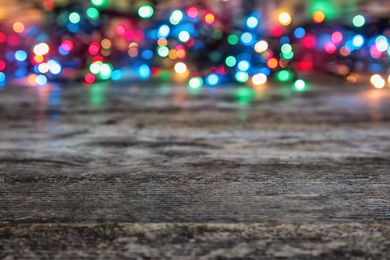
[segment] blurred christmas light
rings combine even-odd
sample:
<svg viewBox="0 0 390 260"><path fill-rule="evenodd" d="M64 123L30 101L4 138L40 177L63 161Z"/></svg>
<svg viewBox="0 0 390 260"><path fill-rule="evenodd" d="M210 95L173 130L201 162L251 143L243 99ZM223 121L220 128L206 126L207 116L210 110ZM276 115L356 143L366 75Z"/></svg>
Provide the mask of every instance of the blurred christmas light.
<svg viewBox="0 0 390 260"><path fill-rule="evenodd" d="M362 73L369 72L376 75L388 73L390 51L388 26L384 25L376 30L365 27L365 19L361 14L346 18L347 24L330 22L338 13L332 1L312 0L308 5L308 18L314 21L295 28L291 26L294 13L282 12L277 18L280 23L269 25L255 9L229 18L227 12L214 12L201 5L183 5L175 10L170 10L168 6L156 15L158 3L145 1L135 11L137 15L133 15L122 17L122 13L115 10L115 4L106 0L90 0L91 5L80 5L77 1L68 5L64 3L60 5L52 0L45 0L44 4L48 19L55 16L50 25L44 26L24 24L19 21L11 24L11 30L0 31L0 48L5 51L0 52L0 70L7 76L7 81L13 77L28 77L31 84L37 84L36 79L41 75L51 80L73 78L71 71L82 74L80 78L86 83L98 80L120 80L127 69L132 69L139 78L157 77L164 80L177 79L173 72L179 73L181 78L190 78L188 84L194 85L198 77L208 85L212 86L231 81L246 83L251 78L251 85L261 85L271 77L283 82L291 81L300 71L321 70L342 75L350 83ZM185 65L185 73L180 73L182 66L177 64ZM296 84L301 85L299 80L293 82L294 89ZM374 77L375 86L381 86ZM293 22L299 24L302 17ZM370 23L374 18L370 16Z"/></svg>
<svg viewBox="0 0 390 260"><path fill-rule="evenodd" d="M176 25L180 23L180 22L183 18L183 14L182 11L178 10L174 10L176 11L173 11L169 20L172 25Z"/></svg>
<svg viewBox="0 0 390 260"><path fill-rule="evenodd" d="M188 7L186 12L189 17L191 18L195 18L199 15L199 11L198 8L194 7L195 6L191 6L189 7Z"/></svg>
<svg viewBox="0 0 390 260"><path fill-rule="evenodd" d="M80 19L80 15L76 12L72 12L69 16L69 21L74 24L75 24L79 23L81 18Z"/></svg>
<svg viewBox="0 0 390 260"><path fill-rule="evenodd" d="M352 22L355 27L360 27L364 26L365 22L365 20L364 16L360 15L356 15L355 17L354 15Z"/></svg>
<svg viewBox="0 0 390 260"><path fill-rule="evenodd" d="M36 45L35 45L33 49L33 51L36 55L40 55L41 56L46 55L49 51L50 50L48 44L44 43L40 43Z"/></svg>
<svg viewBox="0 0 390 260"><path fill-rule="evenodd" d="M141 18L147 19L152 17L154 13L154 10L152 6L148 5L144 5L142 6L138 9L138 13Z"/></svg>
<svg viewBox="0 0 390 260"><path fill-rule="evenodd" d="M108 0L91 0L91 4L97 7L103 8L107 6L108 4Z"/></svg>
<svg viewBox="0 0 390 260"><path fill-rule="evenodd" d="M46 63L42 63L38 65L38 71L43 74L47 73L49 70L49 65Z"/></svg>
<svg viewBox="0 0 390 260"><path fill-rule="evenodd" d="M17 33L22 33L24 31L25 27L23 23L19 22L15 22L13 25L13 30Z"/></svg>
<svg viewBox="0 0 390 260"><path fill-rule="evenodd" d="M263 73L257 73L259 74L255 74L252 78L252 83L255 85L261 85L266 83L267 81L267 76Z"/></svg>
<svg viewBox="0 0 390 260"><path fill-rule="evenodd" d="M218 84L220 79L219 80L219 76L218 75L213 73L213 74L208 75L206 79L207 84L212 85L210 86L214 86Z"/></svg>
<svg viewBox="0 0 390 260"><path fill-rule="evenodd" d="M96 8L92 7L88 8L86 11L86 15L90 18L94 20L96 20L100 17L100 13Z"/></svg>
<svg viewBox="0 0 390 260"><path fill-rule="evenodd" d="M178 37L181 42L185 42L189 41L190 37L189 33L186 31L182 31L180 32Z"/></svg>
<svg viewBox="0 0 390 260"><path fill-rule="evenodd" d="M335 44L341 44L343 40L343 34L341 32L337 31L336 31L332 33L331 38L332 42Z"/></svg>
<svg viewBox="0 0 390 260"><path fill-rule="evenodd" d="M305 89L306 85L305 81L301 79L299 79L295 81L294 84L294 88L297 90L301 91Z"/></svg>
<svg viewBox="0 0 390 260"><path fill-rule="evenodd" d="M276 78L278 81L285 82L292 80L293 76L293 73L290 71L286 70L282 70L280 71L276 74Z"/></svg>
<svg viewBox="0 0 390 260"><path fill-rule="evenodd" d="M322 10L319 10L315 11L312 15L312 20L316 23L318 24L324 22L326 17L324 13L325 12L320 11Z"/></svg>
<svg viewBox="0 0 390 260"><path fill-rule="evenodd" d="M184 63L180 62L176 64L174 68L174 70L178 73L182 73L186 72L187 68L187 67Z"/></svg>
<svg viewBox="0 0 390 260"><path fill-rule="evenodd" d="M279 16L279 21L282 25L287 26L291 24L292 20L292 19L289 13L285 12L282 12Z"/></svg>
<svg viewBox="0 0 390 260"><path fill-rule="evenodd" d="M235 77L236 81L242 83L244 83L248 81L249 77L248 73L243 71L238 71L237 73L236 71Z"/></svg>
<svg viewBox="0 0 390 260"><path fill-rule="evenodd" d="M234 67L236 64L236 58L232 56L228 56L225 61L226 65L229 67Z"/></svg>
<svg viewBox="0 0 390 260"><path fill-rule="evenodd" d="M385 85L385 80L378 74L374 74L370 79L370 81L374 87L379 89L384 87Z"/></svg>
<svg viewBox="0 0 390 260"><path fill-rule="evenodd" d="M164 38L168 37L168 36L170 32L170 27L167 25L161 25L158 31L158 37L160 38Z"/></svg>
<svg viewBox="0 0 390 260"><path fill-rule="evenodd" d="M204 19L207 24L213 24L215 22L215 18L214 14L210 12L206 12Z"/></svg>
<svg viewBox="0 0 390 260"><path fill-rule="evenodd" d="M364 39L362 35L356 35L355 37L354 35L352 42L354 47L358 48L362 47L364 43Z"/></svg>
<svg viewBox="0 0 390 260"><path fill-rule="evenodd" d="M257 27L259 23L258 19L255 17L254 16L250 16L250 18L249 16L246 22L247 27L251 29L253 29Z"/></svg>
<svg viewBox="0 0 390 260"><path fill-rule="evenodd" d="M254 47L254 48L257 53L261 53L267 50L268 48L268 43L266 41L262 40L258 42L257 42Z"/></svg>
<svg viewBox="0 0 390 260"><path fill-rule="evenodd" d="M237 66L239 70L243 71L247 71L250 67L250 63L249 62L244 60L245 61L241 61L237 64L239 65Z"/></svg>
<svg viewBox="0 0 390 260"><path fill-rule="evenodd" d="M47 63L47 64L49 67L49 72L54 75L56 75L60 74L62 69L61 64L54 60L49 60Z"/></svg>
<svg viewBox="0 0 390 260"><path fill-rule="evenodd" d="M27 54L26 52L22 50L19 50L15 52L15 59L18 61L25 61L27 58Z"/></svg>
<svg viewBox="0 0 390 260"><path fill-rule="evenodd" d="M239 40L238 36L234 34L230 34L228 37L228 42L232 45L236 45L239 41Z"/></svg>
<svg viewBox="0 0 390 260"><path fill-rule="evenodd" d="M306 33L305 29L301 27L299 27L295 29L294 32L294 36L298 39L300 39L304 37Z"/></svg>
<svg viewBox="0 0 390 260"><path fill-rule="evenodd" d="M47 78L43 75L38 75L36 78L36 83L38 86L42 86L46 84L47 82Z"/></svg>
<svg viewBox="0 0 390 260"><path fill-rule="evenodd" d="M202 87L203 83L203 79L200 77L194 77L190 79L188 84L190 88L196 89Z"/></svg>
<svg viewBox="0 0 390 260"><path fill-rule="evenodd" d="M143 79L146 79L150 77L151 75L151 71L148 65L144 64L139 67L139 77Z"/></svg>

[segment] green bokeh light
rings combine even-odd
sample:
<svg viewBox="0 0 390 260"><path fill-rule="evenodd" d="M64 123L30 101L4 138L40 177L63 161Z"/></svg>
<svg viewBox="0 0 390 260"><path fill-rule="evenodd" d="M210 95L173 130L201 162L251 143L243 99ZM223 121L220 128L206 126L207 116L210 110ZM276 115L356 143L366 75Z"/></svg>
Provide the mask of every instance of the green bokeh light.
<svg viewBox="0 0 390 260"><path fill-rule="evenodd" d="M302 91L305 90L306 86L306 82L304 80L300 79L299 79L295 81L293 87L294 85L294 89L298 91Z"/></svg>
<svg viewBox="0 0 390 260"><path fill-rule="evenodd" d="M157 52L160 57L167 57L169 54L169 49L165 46L160 46L157 48Z"/></svg>
<svg viewBox="0 0 390 260"><path fill-rule="evenodd" d="M96 8L92 7L91 7L87 9L86 12L87 16L92 19L95 20L96 20L100 17L100 13L99 12Z"/></svg>
<svg viewBox="0 0 390 260"><path fill-rule="evenodd" d="M142 6L138 9L138 13L141 18L147 19L152 17L154 13L154 8L153 10L152 6L148 5L144 5Z"/></svg>
<svg viewBox="0 0 390 260"><path fill-rule="evenodd" d="M225 62L228 67L232 67L236 65L236 61L237 62L235 57L231 56L228 56L225 61Z"/></svg>
<svg viewBox="0 0 390 260"><path fill-rule="evenodd" d="M195 89L201 88L203 85L203 79L200 77L194 77L192 78L191 78L188 84L190 88Z"/></svg>
<svg viewBox="0 0 390 260"><path fill-rule="evenodd" d="M289 44L287 43L282 45L281 50L284 54L288 54L288 53L292 52L292 46Z"/></svg>
<svg viewBox="0 0 390 260"><path fill-rule="evenodd" d="M110 78L112 73L113 68L111 64L107 63L103 63L102 65L101 63L100 69L99 76L102 80L106 80Z"/></svg>
<svg viewBox="0 0 390 260"><path fill-rule="evenodd" d="M294 54L293 52L288 52L290 53L282 53L281 58L285 60L289 60L293 58Z"/></svg>
<svg viewBox="0 0 390 260"><path fill-rule="evenodd" d="M248 73L246 72L240 71L235 74L235 78L237 82L244 83L248 81L249 77Z"/></svg>
<svg viewBox="0 0 390 260"><path fill-rule="evenodd" d="M237 35L233 34L232 34L228 36L228 40L229 44L234 45L236 45L238 43L239 39Z"/></svg>
<svg viewBox="0 0 390 260"><path fill-rule="evenodd" d="M276 79L281 82L287 82L291 80L292 80L293 76L294 76L292 72L288 70L283 70L279 71L276 75Z"/></svg>
<svg viewBox="0 0 390 260"><path fill-rule="evenodd" d="M365 20L364 16L360 15L356 15L353 19L352 22L355 27L360 27L364 26L365 22Z"/></svg>
<svg viewBox="0 0 390 260"><path fill-rule="evenodd" d="M94 6L101 8L107 7L108 5L108 0L91 0L91 4Z"/></svg>
<svg viewBox="0 0 390 260"><path fill-rule="evenodd" d="M183 18L183 14L182 11L178 10L174 10L176 11L173 11L169 19L169 20L172 25L176 25L180 23L180 22Z"/></svg>
<svg viewBox="0 0 390 260"><path fill-rule="evenodd" d="M74 24L76 24L80 22L80 18L81 19L79 14L75 12L72 12L69 16L69 21Z"/></svg>

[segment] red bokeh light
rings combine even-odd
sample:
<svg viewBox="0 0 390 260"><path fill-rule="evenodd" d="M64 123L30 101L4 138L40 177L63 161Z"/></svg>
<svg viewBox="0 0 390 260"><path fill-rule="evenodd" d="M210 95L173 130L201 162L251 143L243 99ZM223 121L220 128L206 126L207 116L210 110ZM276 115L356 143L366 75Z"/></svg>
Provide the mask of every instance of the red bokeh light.
<svg viewBox="0 0 390 260"><path fill-rule="evenodd" d="M85 83L90 84L92 84L95 80L96 79L94 75L90 73L86 74L84 79Z"/></svg>
<svg viewBox="0 0 390 260"><path fill-rule="evenodd" d="M302 46L305 48L310 49L314 49L316 47L317 41L314 35L308 34L306 35L302 38Z"/></svg>
<svg viewBox="0 0 390 260"><path fill-rule="evenodd" d="M6 39L6 35L4 33L0 32L0 43L4 42Z"/></svg>
<svg viewBox="0 0 390 260"><path fill-rule="evenodd" d="M331 36L332 42L336 44L341 44L343 40L343 34L341 32L337 31L335 32L333 32Z"/></svg>
<svg viewBox="0 0 390 260"><path fill-rule="evenodd" d="M336 52L336 48L335 44L331 42L326 42L328 43L325 43L324 47L325 51L329 54L332 54Z"/></svg>
<svg viewBox="0 0 390 260"><path fill-rule="evenodd" d="M308 71L313 69L313 59L311 55L306 55L303 59L302 61L297 62L297 69L301 71Z"/></svg>
<svg viewBox="0 0 390 260"><path fill-rule="evenodd" d="M192 6L188 8L187 8L186 12L189 17L192 18L196 18L199 14L199 12L197 8L193 6Z"/></svg>
<svg viewBox="0 0 390 260"><path fill-rule="evenodd" d="M104 60L105 59L101 56L95 56L94 58L93 56L92 62L99 62L97 61L103 62Z"/></svg>
<svg viewBox="0 0 390 260"><path fill-rule="evenodd" d="M278 27L274 27L271 31L271 36L276 37L281 37L283 35L284 31L283 27L281 26L276 26Z"/></svg>
<svg viewBox="0 0 390 260"><path fill-rule="evenodd" d="M134 32L130 30L126 31L123 35L123 37L126 39L124 40L131 41L134 37Z"/></svg>
<svg viewBox="0 0 390 260"><path fill-rule="evenodd" d="M120 24L116 26L115 31L116 35L119 36L123 36L125 34L126 30L125 26L121 24Z"/></svg>
<svg viewBox="0 0 390 260"><path fill-rule="evenodd" d="M100 49L100 44L96 42L92 42L89 47L88 50L91 55L95 55L99 53Z"/></svg>
<svg viewBox="0 0 390 260"><path fill-rule="evenodd" d="M6 65L4 61L0 60L0 71L4 70L6 67Z"/></svg>
<svg viewBox="0 0 390 260"><path fill-rule="evenodd" d="M69 52L70 51L73 49L74 45L72 41L68 40L64 40L61 44L62 49Z"/></svg>

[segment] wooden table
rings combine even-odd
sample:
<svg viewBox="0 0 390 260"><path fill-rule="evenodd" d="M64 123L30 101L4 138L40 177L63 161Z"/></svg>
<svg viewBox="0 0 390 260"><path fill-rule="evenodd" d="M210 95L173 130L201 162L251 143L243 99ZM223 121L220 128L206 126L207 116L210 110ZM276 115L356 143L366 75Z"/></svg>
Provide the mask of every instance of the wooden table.
<svg viewBox="0 0 390 260"><path fill-rule="evenodd" d="M390 90L344 85L330 81L312 84L306 92L292 91L290 87L271 83L267 88L223 87L188 91L186 87L163 83L126 83L120 84L102 83L91 87L50 85L42 88L10 86L0 92L0 259L59 259L172 258L184 259L241 258L362 258L382 259L390 255Z"/></svg>

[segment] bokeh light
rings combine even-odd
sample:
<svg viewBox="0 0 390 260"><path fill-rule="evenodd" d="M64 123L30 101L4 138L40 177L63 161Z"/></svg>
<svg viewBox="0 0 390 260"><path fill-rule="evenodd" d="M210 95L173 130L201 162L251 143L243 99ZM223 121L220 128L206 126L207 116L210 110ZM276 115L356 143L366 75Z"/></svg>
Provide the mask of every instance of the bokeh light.
<svg viewBox="0 0 390 260"><path fill-rule="evenodd" d="M282 12L279 16L279 21L282 25L287 26L291 24L292 20L292 19L289 13L285 12Z"/></svg>
<svg viewBox="0 0 390 260"><path fill-rule="evenodd" d="M154 10L152 6L148 5L144 5L142 6L138 9L138 13L141 18L147 19L152 17L154 13Z"/></svg>
<svg viewBox="0 0 390 260"><path fill-rule="evenodd" d="M379 89L384 87L385 85L385 80L378 74L374 74L370 79L370 81L374 87Z"/></svg>
<svg viewBox="0 0 390 260"><path fill-rule="evenodd" d="M354 15L352 22L355 27L361 27L365 25L365 20L364 16L360 15L356 15L355 17Z"/></svg>

